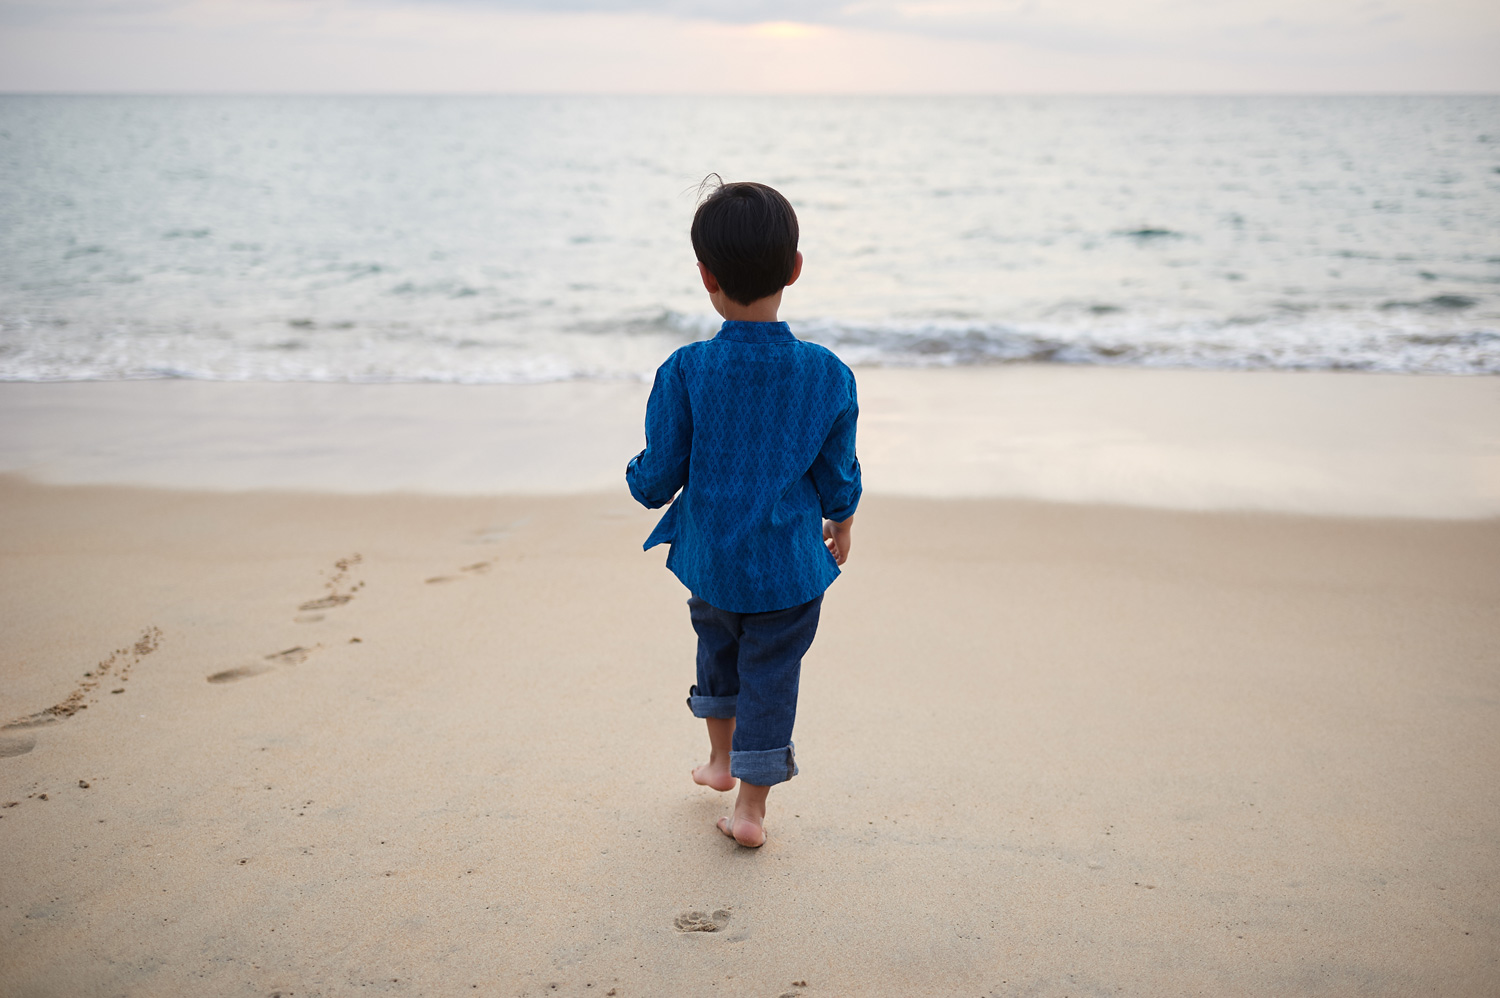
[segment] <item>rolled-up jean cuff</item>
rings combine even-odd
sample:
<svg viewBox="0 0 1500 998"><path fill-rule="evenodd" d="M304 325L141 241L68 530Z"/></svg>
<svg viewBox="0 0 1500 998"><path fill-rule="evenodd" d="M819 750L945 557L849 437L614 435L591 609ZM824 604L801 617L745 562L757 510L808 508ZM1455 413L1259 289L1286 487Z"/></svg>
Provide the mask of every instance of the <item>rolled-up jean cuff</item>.
<svg viewBox="0 0 1500 998"><path fill-rule="evenodd" d="M795 744L789 743L785 748L757 751L731 751L730 772L733 777L754 785L769 786L789 780L799 772L795 759Z"/></svg>
<svg viewBox="0 0 1500 998"><path fill-rule="evenodd" d="M692 714L699 718L708 718L727 719L736 717L737 696L715 697L697 695L697 686L693 686L687 699L687 703Z"/></svg>

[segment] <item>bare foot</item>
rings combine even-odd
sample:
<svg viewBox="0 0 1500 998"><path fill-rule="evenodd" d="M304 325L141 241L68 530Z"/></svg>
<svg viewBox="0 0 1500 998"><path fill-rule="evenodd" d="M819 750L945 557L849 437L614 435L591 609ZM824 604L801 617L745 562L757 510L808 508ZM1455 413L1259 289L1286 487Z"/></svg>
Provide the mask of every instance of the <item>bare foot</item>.
<svg viewBox="0 0 1500 998"><path fill-rule="evenodd" d="M706 722L710 741L710 761L693 769L692 776L695 783L723 792L731 790L736 786L736 779L730 775L730 765L735 718L707 718Z"/></svg>
<svg viewBox="0 0 1500 998"><path fill-rule="evenodd" d="M710 761L696 767L692 771L692 777L695 783L723 792L726 792L735 788L737 781L729 773L729 761L727 757L720 759L711 756Z"/></svg>
<svg viewBox="0 0 1500 998"><path fill-rule="evenodd" d="M739 845L750 848L757 848L764 844L765 834L763 826L748 818L736 816L719 818L717 822L718 829L725 835L735 840Z"/></svg>
<svg viewBox="0 0 1500 998"><path fill-rule="evenodd" d="M717 827L725 835L732 838L741 846L752 848L760 847L765 841L764 823L767 797L770 788L741 781L732 817L718 819Z"/></svg>

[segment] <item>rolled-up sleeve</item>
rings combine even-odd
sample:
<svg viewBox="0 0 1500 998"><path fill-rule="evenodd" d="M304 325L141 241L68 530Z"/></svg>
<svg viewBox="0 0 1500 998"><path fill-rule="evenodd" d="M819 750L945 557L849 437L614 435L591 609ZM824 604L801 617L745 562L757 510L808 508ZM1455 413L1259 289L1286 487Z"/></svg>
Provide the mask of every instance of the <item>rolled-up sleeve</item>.
<svg viewBox="0 0 1500 998"><path fill-rule="evenodd" d="M655 509L665 505L687 482L693 429L691 409L678 357L675 353L658 369L647 405L645 425L646 447L627 464L626 480L632 496L646 507Z"/></svg>
<svg viewBox="0 0 1500 998"><path fill-rule="evenodd" d="M858 412L857 390L851 374L848 381L849 403L835 420L811 469L813 480L819 496L822 516L826 519L844 521L854 514L862 494L861 472L855 449Z"/></svg>

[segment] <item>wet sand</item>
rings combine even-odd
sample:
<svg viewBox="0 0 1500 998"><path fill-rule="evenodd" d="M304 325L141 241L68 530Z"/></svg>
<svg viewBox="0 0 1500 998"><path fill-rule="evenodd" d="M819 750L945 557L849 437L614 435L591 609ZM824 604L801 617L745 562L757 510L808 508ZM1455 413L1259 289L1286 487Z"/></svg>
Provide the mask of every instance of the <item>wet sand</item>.
<svg viewBox="0 0 1500 998"><path fill-rule="evenodd" d="M1500 378L1297 372L1245 372L1046 366L920 370L860 369L860 446L867 488L878 494L931 497L999 497L1183 509L1255 510L1312 514L1436 518L1500 517ZM132 484L184 489L453 494L582 494L619 490L624 460L643 447L642 416L649 385L628 382L574 382L528 385L140 382L0 384L0 470L55 484Z"/></svg>
<svg viewBox="0 0 1500 998"><path fill-rule="evenodd" d="M707 740L684 706L694 649L681 588L640 543L655 518L620 493L469 496L206 491L47 483L0 475L0 724L0 798L0 993L8 995L642 995L1495 994L1500 980L1500 519L1362 518L869 493L804 674L796 740L802 775L772 793L766 848L742 851L712 828L731 799L689 782ZM1484 468L1484 448L1448 455Z"/></svg>

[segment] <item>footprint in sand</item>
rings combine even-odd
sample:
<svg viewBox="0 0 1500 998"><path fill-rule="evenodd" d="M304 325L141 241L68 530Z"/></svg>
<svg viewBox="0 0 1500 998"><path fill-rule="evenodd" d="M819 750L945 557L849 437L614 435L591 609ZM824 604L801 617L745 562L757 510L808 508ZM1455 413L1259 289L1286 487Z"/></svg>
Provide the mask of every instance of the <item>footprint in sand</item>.
<svg viewBox="0 0 1500 998"><path fill-rule="evenodd" d="M8 735L0 734L0 758L12 757L28 753L35 747L36 741L34 736L26 735Z"/></svg>
<svg viewBox="0 0 1500 998"><path fill-rule="evenodd" d="M124 693L124 687L115 687L114 682L128 682L132 670L143 658L158 649L162 636L160 629L154 626L146 628L131 647L117 649L86 672L66 698L53 706L16 719L0 728L5 731L38 727L68 718L97 701L97 690L106 679L111 680L111 693ZM0 757L23 754L30 751L35 741L21 747L28 736L13 736L21 740L10 743L8 735L5 744L13 744L14 750L7 751L0 747Z"/></svg>
<svg viewBox="0 0 1500 998"><path fill-rule="evenodd" d="M214 684L222 684L238 681L271 671L273 665L267 665L257 662L217 672L206 677L207 682ZM311 648L297 646L264 656L263 662L285 665L295 665L303 663L319 646L315 645Z"/></svg>
<svg viewBox="0 0 1500 998"><path fill-rule="evenodd" d="M299 604L298 609L305 611L309 610L328 609L342 605L353 599L352 594L335 594ZM315 620L322 619L322 615L311 615Z"/></svg>
<svg viewBox="0 0 1500 998"><path fill-rule="evenodd" d="M483 561L460 567L458 571L467 575L476 575L486 573L493 564L493 560ZM424 580L427 584L439 584L457 581L465 576L461 575L441 575L428 578Z"/></svg>
<svg viewBox="0 0 1500 998"><path fill-rule="evenodd" d="M301 603L297 609L304 612L331 609L345 604L351 601L356 593L366 585L363 581L355 582L351 576L351 569L362 562L362 556L357 553L348 557L340 559L334 563L334 572L325 583L326 592L324 596ZM312 622L323 619L321 615L295 618L300 622Z"/></svg>
<svg viewBox="0 0 1500 998"><path fill-rule="evenodd" d="M270 671L269 667L257 665L246 665L218 672L205 677L210 684L220 684L233 682L252 677Z"/></svg>
<svg viewBox="0 0 1500 998"><path fill-rule="evenodd" d="M19 718L1 727L0 731L13 731L40 727L53 724L61 720L64 715L52 714L49 709Z"/></svg>
<svg viewBox="0 0 1500 998"><path fill-rule="evenodd" d="M722 908L709 913L695 910L682 913L674 919L674 926L680 932L716 932L721 930L730 922L731 910Z"/></svg>

